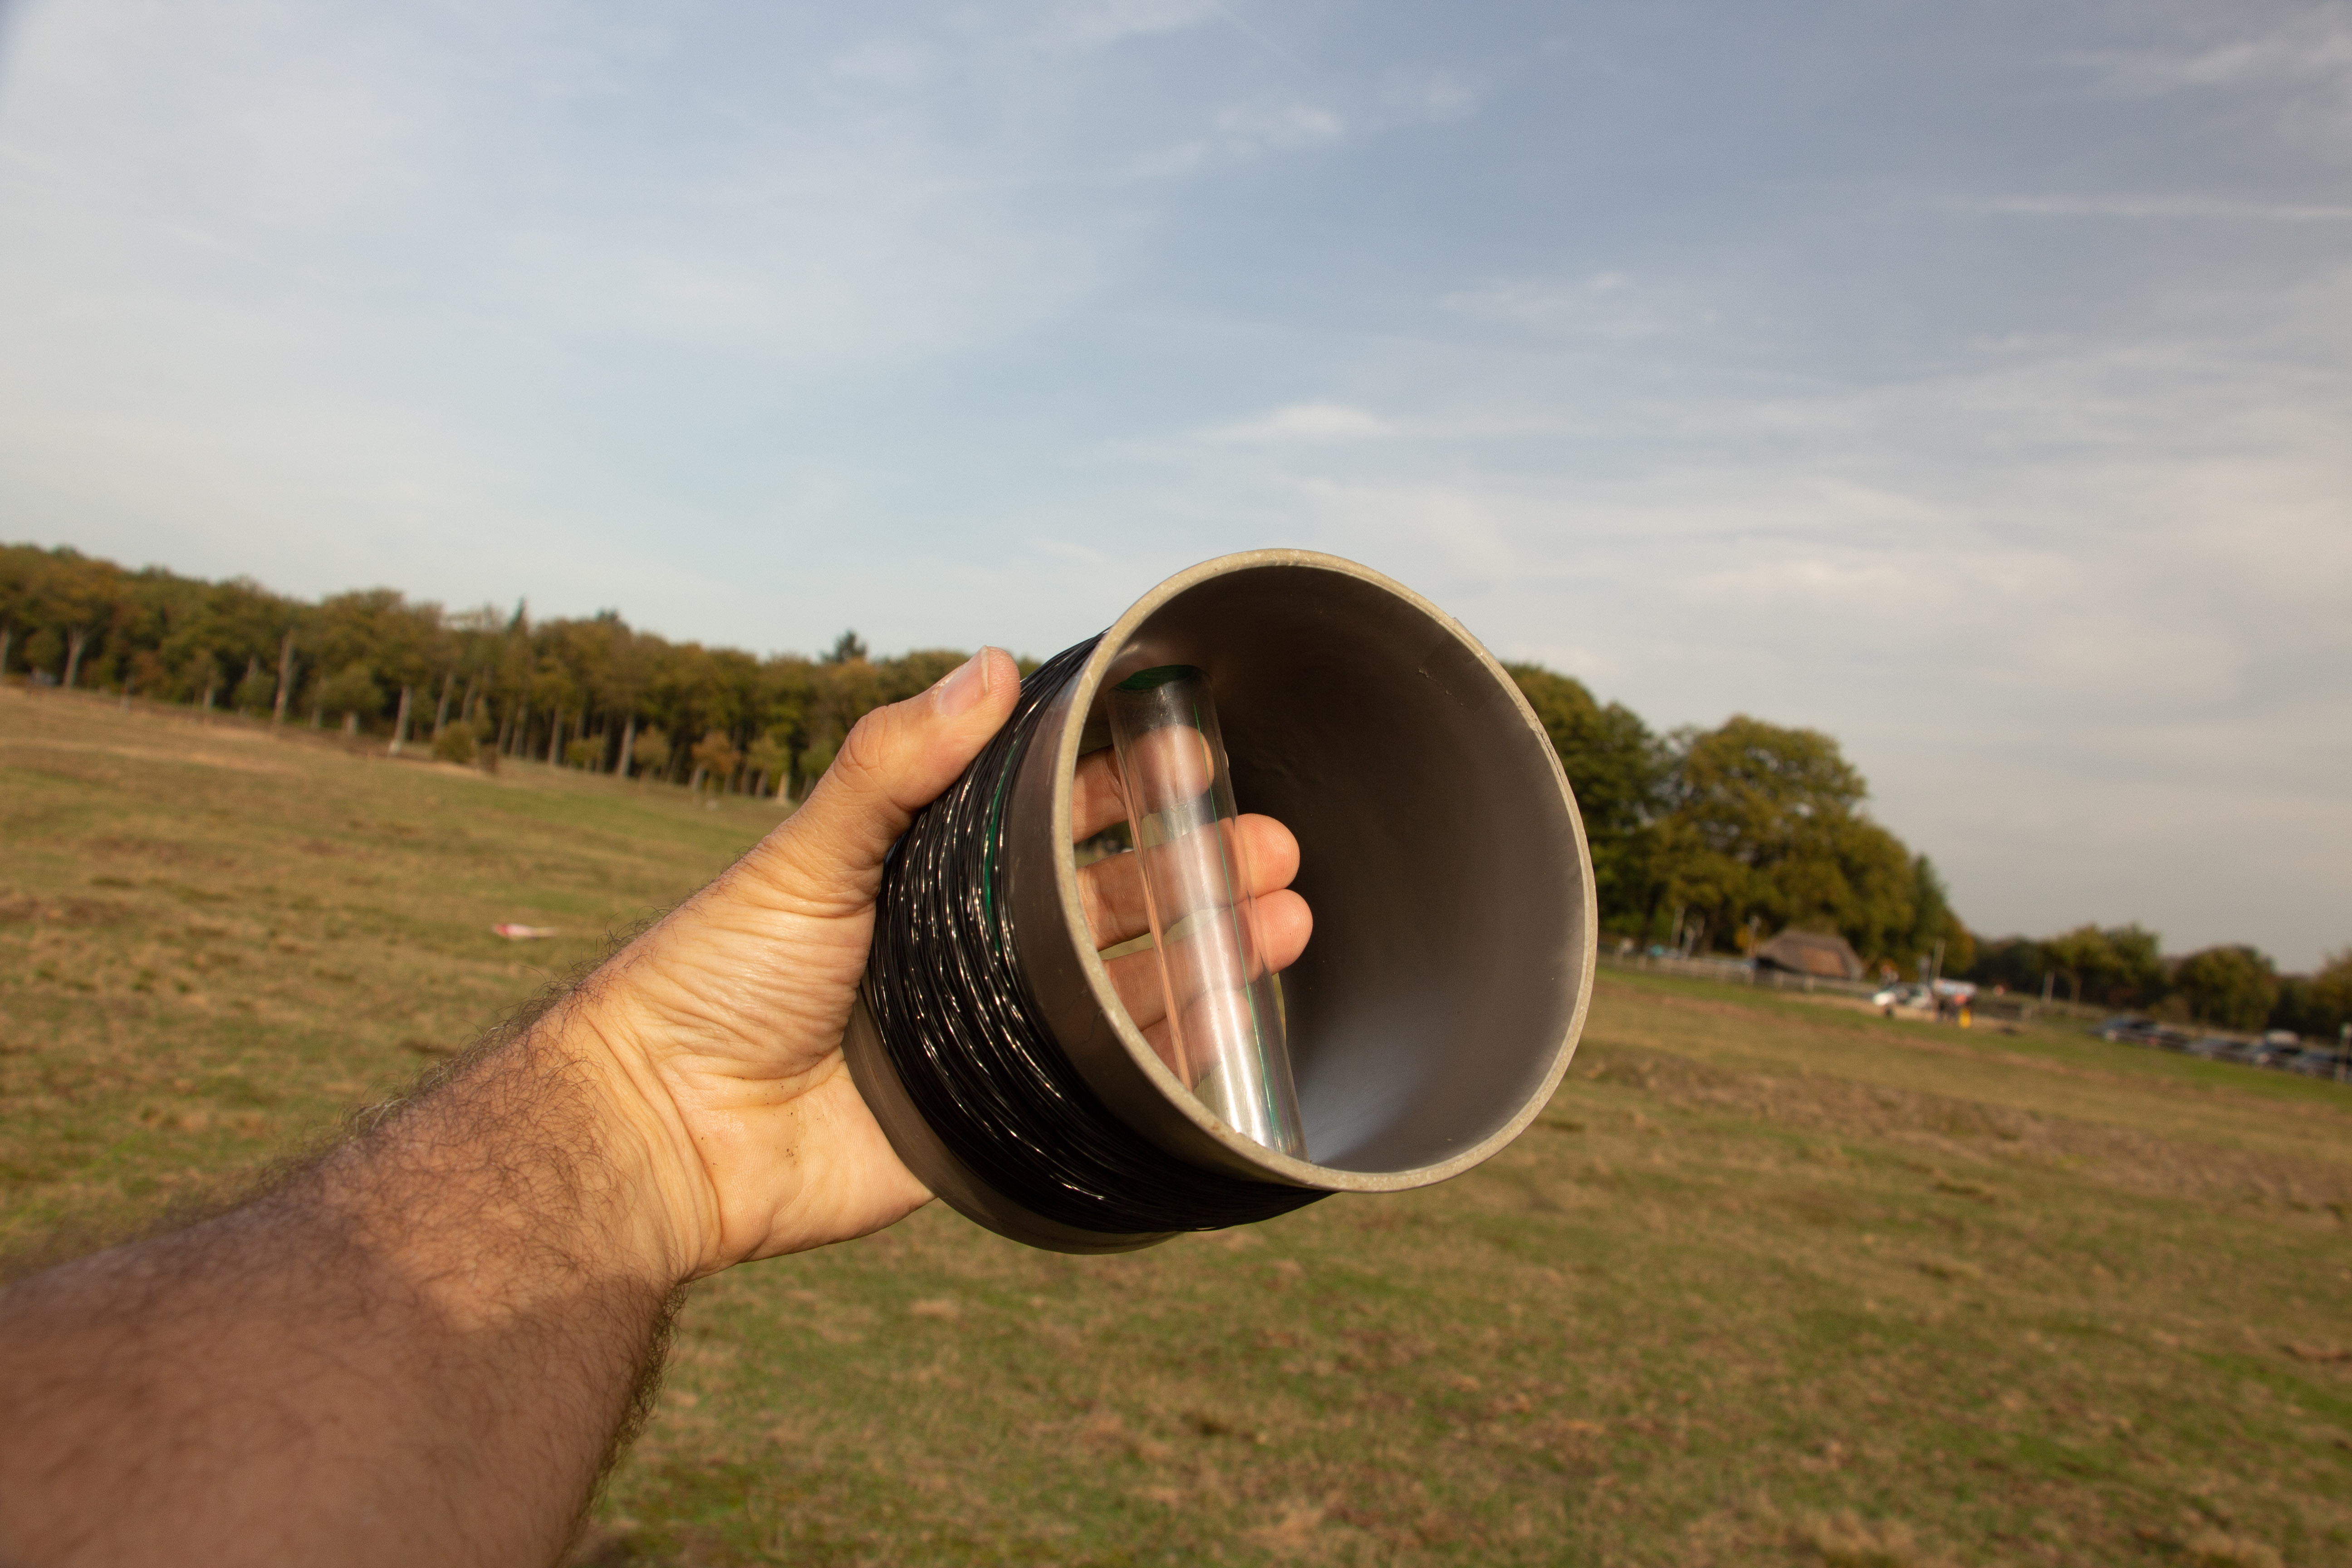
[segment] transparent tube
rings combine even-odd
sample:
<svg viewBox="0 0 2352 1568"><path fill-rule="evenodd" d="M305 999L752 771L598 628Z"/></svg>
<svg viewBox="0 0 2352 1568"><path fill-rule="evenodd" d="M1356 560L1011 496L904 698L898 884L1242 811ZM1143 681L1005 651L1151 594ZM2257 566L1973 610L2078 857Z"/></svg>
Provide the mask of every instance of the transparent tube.
<svg viewBox="0 0 2352 1568"><path fill-rule="evenodd" d="M1175 1074L1207 1108L1234 1130L1270 1149L1304 1159L1305 1148L1277 984L1265 967L1245 846L1235 828L1237 811L1208 677L1193 666L1165 666L1138 673L1107 693L1107 702L1167 1006L1164 1026L1144 1031Z"/></svg>

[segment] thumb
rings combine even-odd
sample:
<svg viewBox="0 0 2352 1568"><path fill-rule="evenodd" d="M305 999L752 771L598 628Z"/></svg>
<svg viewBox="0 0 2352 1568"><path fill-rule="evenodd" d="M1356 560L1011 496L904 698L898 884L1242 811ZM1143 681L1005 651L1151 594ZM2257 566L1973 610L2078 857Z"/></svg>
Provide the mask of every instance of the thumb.
<svg viewBox="0 0 2352 1568"><path fill-rule="evenodd" d="M919 808L932 801L962 772L1010 715L1018 695L1019 671L1009 653L985 647L929 689L906 700L870 711L858 721L805 805L788 820L774 840L782 856L777 870L788 879L798 900L812 905L861 907L875 896L883 858Z"/></svg>

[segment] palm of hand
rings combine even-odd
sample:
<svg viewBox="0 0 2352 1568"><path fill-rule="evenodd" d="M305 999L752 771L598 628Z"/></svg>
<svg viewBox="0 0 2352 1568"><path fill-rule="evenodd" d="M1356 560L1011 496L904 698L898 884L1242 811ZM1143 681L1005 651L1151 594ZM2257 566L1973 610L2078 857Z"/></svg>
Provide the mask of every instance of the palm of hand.
<svg viewBox="0 0 2352 1568"><path fill-rule="evenodd" d="M1016 679L1008 657L990 649L930 691L864 718L806 804L736 865L618 956L583 993L581 1008L614 1058L637 1124L652 1144L683 1278L864 1235L894 1223L931 1196L897 1157L856 1089L839 1046L867 958L883 857L915 813L948 785L1010 712ZM1270 817L1244 817L1266 965L1283 969L1302 952L1313 923L1304 901L1287 889L1298 865L1296 840ZM1136 858L1120 855L1081 870L1081 899L1097 948L1128 941L1148 929ZM1075 833L1084 839L1125 818L1127 809L1108 752L1082 763L1074 790ZM1148 952L1112 961L1110 977L1137 1025L1150 1032L1165 1013L1155 962Z"/></svg>

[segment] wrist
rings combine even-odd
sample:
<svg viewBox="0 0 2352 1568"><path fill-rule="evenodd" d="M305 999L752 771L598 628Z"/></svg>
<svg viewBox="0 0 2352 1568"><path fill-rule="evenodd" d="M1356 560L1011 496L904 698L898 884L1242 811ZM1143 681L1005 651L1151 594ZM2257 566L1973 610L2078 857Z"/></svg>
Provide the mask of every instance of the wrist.
<svg viewBox="0 0 2352 1568"><path fill-rule="evenodd" d="M710 1269L704 1205L697 1205L683 1127L644 1093L645 1068L576 994L509 1041L383 1119L319 1167L320 1199L360 1245L425 1301L464 1328L486 1328L531 1315L589 1285L660 1301L680 1284Z"/></svg>
<svg viewBox="0 0 2352 1568"><path fill-rule="evenodd" d="M588 992L573 997L541 1025L550 1033L535 1045L562 1063L566 1078L579 1086L589 1125L583 1130L613 1180L603 1224L617 1251L636 1271L669 1289L720 1268L729 1261L720 1256L721 1218L716 1191L695 1137L650 1049L648 1029L625 997Z"/></svg>

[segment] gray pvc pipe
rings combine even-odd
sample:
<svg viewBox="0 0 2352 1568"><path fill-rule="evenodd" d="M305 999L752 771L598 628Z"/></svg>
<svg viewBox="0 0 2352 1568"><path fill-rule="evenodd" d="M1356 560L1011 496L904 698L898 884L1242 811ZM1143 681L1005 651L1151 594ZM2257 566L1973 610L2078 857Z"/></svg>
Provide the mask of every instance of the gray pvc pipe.
<svg viewBox="0 0 2352 1568"><path fill-rule="evenodd" d="M1183 1161L1249 1178L1334 1192L1390 1193L1434 1184L1473 1168L1508 1144L1550 1099L1573 1055L1591 994L1597 940L1593 878L1580 819L1555 751L1515 684L1467 630L1415 593L1362 566L1328 554L1276 550L1227 555L1160 584L1119 618L1042 721L1008 798L1006 881L1024 973L1048 1028L1090 1086L1129 1127ZM1087 935L1072 851L1072 779L1080 755L1105 742L1097 694L1139 669L1192 664L1211 672L1240 806L1286 823L1301 845L1297 889L1314 911L1314 938L1282 983L1309 1159L1290 1159L1232 1131L1180 1085L1127 1016ZM932 1191L978 1224L1030 1245L1074 1253L1129 1250L1166 1236L1081 1231L1046 1220L996 1193L953 1156L913 1109L861 1001L844 1042L854 1078L900 1157Z"/></svg>

